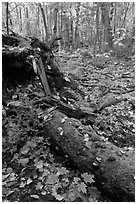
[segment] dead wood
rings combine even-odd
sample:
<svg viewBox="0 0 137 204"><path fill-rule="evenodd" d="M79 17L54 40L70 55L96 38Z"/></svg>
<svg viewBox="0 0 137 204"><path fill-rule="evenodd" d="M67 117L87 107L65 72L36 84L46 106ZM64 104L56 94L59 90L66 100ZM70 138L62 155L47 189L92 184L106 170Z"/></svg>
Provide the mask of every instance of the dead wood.
<svg viewBox="0 0 137 204"><path fill-rule="evenodd" d="M118 103L122 101L126 101L127 99L127 97L126 97L120 96L122 97L110 98L108 99L101 104L98 110L99 111L103 110L103 109L112 105L116 105Z"/></svg>
<svg viewBox="0 0 137 204"><path fill-rule="evenodd" d="M68 116L68 117L77 118L75 119L80 119L84 118L84 122L88 121L88 124L93 124L96 117L96 115L91 108L82 107L80 106L76 106L70 105L65 103L60 100L57 99L52 96L53 97L46 97L42 99L37 99L39 100L34 101L34 105L42 103L44 103L47 107L52 106L57 106L57 109Z"/></svg>
<svg viewBox="0 0 137 204"><path fill-rule="evenodd" d="M83 172L86 171L90 173L95 175L95 180L98 187L108 197L113 201L134 201L135 197L134 164L134 156L133 152L129 152L131 153L121 151L121 149L115 146L109 142L106 142L97 135L91 127L87 126L83 126L78 120L74 119L67 118L67 120L65 115L57 111L53 111L50 116L50 120L45 121L45 132L51 139L51 143L69 157L70 161L76 166ZM85 139L87 136L90 140Z"/></svg>

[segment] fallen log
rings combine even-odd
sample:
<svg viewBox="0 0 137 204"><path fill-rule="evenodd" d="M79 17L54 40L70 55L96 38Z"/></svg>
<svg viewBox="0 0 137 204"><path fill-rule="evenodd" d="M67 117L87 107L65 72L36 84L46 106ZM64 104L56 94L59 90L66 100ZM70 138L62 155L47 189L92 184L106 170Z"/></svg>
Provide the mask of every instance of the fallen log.
<svg viewBox="0 0 137 204"><path fill-rule="evenodd" d="M70 118L66 118L66 116L55 109L50 115L50 120L45 121L45 131L47 135L51 137L51 143L69 157L70 161L82 172L86 171L94 175L96 184L101 191L109 198L113 201L134 201L135 197L134 168L134 152L125 152L111 143L104 140L99 136L95 132L90 126L83 126L78 120Z"/></svg>
<svg viewBox="0 0 137 204"><path fill-rule="evenodd" d="M57 106L57 109L68 116L68 117L72 117L78 119L83 119L84 117L84 124L88 125L87 124L88 121L88 124L93 124L97 116L94 112L93 114L93 110L90 108L83 107L74 105L67 104L63 102L60 100L58 100L52 96L53 97L46 97L41 99L35 100L33 104L35 105L38 104L43 103L48 107L53 106Z"/></svg>
<svg viewBox="0 0 137 204"><path fill-rule="evenodd" d="M121 94L121 96L111 98L107 98L105 101L104 100L102 104L101 102L99 109L98 107L97 111L102 111L103 109L112 105L116 105L116 104L121 102L122 101L127 101L128 99L133 100L130 98L134 98L130 96L132 95L128 93L124 93L126 94ZM133 90L133 95L135 95L134 92Z"/></svg>

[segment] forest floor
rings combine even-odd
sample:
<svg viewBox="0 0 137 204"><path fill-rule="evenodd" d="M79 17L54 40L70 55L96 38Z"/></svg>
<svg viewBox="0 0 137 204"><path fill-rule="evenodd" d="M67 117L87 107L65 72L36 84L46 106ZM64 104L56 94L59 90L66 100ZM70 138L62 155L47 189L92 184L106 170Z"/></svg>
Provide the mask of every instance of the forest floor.
<svg viewBox="0 0 137 204"><path fill-rule="evenodd" d="M35 99L45 97L38 79L34 82L29 82L25 85L20 84L16 87L3 87L3 98L8 105L3 107L2 113L3 117L2 131L3 135L3 144L2 148L3 154L2 178L3 184L3 201L33 202L52 202L56 201L69 202L101 202L110 201L102 195L100 191L96 187L94 180L94 175L90 175L86 173L81 174L78 169L73 169L69 164L68 159L59 154L52 149L49 138L44 137L44 124L40 120L40 116L44 110L44 104L41 106L34 105ZM121 148L121 151L134 149L135 141L135 60L133 56L130 60L120 59L106 55L98 55L95 59L90 56L85 56L77 52L72 54L66 53L62 53L56 57L60 66L60 70L64 72L66 76L70 77L77 83L80 93L71 93L71 97L62 95L71 102L76 101L77 104L86 107L98 107L105 102L118 96L126 97L128 99L102 109L98 114L93 125L93 129L102 137Z"/></svg>

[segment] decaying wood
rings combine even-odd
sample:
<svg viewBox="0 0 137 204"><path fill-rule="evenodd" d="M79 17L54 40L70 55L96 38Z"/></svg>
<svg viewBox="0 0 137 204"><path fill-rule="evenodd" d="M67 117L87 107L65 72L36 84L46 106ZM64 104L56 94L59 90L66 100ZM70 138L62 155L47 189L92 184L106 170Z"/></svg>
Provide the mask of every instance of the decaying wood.
<svg viewBox="0 0 137 204"><path fill-rule="evenodd" d="M109 142L106 142L97 135L91 127L87 126L83 126L78 120L74 119L66 118L67 116L55 110L51 114L51 119L45 122L45 134L50 136L52 144L60 149L63 153L67 155L72 163L79 168L80 171L86 171L90 173L95 175L95 180L98 187L103 192L113 201L134 201L135 197L135 188L134 173L135 175L134 166L134 156L133 152L129 152L131 153L121 151L121 149L115 146ZM88 133L89 143L86 138Z"/></svg>
<svg viewBox="0 0 137 204"><path fill-rule="evenodd" d="M124 93L126 94L121 94L121 96L110 98L109 98L102 102L104 103L101 103L99 109L98 107L98 111L100 111L107 107L112 106L110 105L115 105L120 102L123 101L128 101L126 100L130 99L134 97L131 97L131 92L130 94L128 93ZM134 95L134 90L133 93Z"/></svg>
<svg viewBox="0 0 137 204"><path fill-rule="evenodd" d="M80 119L85 118L86 121L86 118L92 122L90 123L93 123L96 117L96 115L97 114L93 113L92 109L79 106L80 107L73 106L65 103L60 100L58 100L52 96L51 98L47 97L46 97L42 99L40 99L36 101L34 101L34 106L35 104L46 103L47 105L47 107L52 106L57 106L57 109L61 111L61 112L65 114L69 117L74 117L72 118Z"/></svg>
<svg viewBox="0 0 137 204"><path fill-rule="evenodd" d="M43 63L40 57L38 60L38 73L40 78L45 92L47 96L51 96L51 93L48 82L44 68Z"/></svg>

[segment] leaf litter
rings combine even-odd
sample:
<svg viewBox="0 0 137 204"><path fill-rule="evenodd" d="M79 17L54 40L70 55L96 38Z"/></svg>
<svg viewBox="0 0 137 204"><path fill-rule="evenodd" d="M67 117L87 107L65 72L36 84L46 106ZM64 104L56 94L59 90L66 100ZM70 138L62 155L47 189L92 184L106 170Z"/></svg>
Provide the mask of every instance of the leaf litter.
<svg viewBox="0 0 137 204"><path fill-rule="evenodd" d="M44 138L44 130L41 122L40 126L40 118L43 114L45 122L53 117L49 114L44 114L42 109L39 107L30 107L30 103L31 99L26 91L26 87L20 86L14 90L12 98L8 103L7 109L3 109L3 129L6 129L3 134L3 169L7 169L3 173L3 201L18 202L16 201L25 202L23 201L29 202L32 198L39 201L44 197L44 201L48 202L50 198L46 195L51 195L51 199L55 198L56 201L63 201L72 202L78 200L86 202L98 202L101 198L101 194L94 185L94 176L86 172L80 175L74 171L62 165L66 164L58 162L56 154L49 149L50 143L47 138ZM77 93L77 101L78 105L85 104L89 105L93 100L99 107L104 101L108 101L115 96L119 95L120 93L125 94L126 90L128 91L133 90L132 92L127 95L128 100L109 107L104 108L95 120L93 126L104 140L110 141L124 149L120 152L134 150L134 124L135 118L134 101L134 66L128 66L125 61L121 66L119 62L110 57L107 66L100 67L100 59L99 57L94 60L86 60L78 58L75 60L68 61L67 66L65 61L62 57L63 69L67 69L67 75L71 75L78 82L78 86L85 94L82 99ZM41 88L37 83L35 87L31 83L29 87L33 88L36 93L42 93ZM89 136L85 134L84 139L88 148L91 146ZM60 135L63 135L63 130L60 126L58 129ZM62 118L61 123L64 124L68 117ZM19 93L19 101L12 101L12 100L16 100L17 92ZM10 116L6 117L8 112L12 111ZM72 70L72 65L75 64L75 70ZM108 57L101 58L105 62ZM132 78L126 78L126 77L132 74ZM96 160L101 163L101 157ZM65 99L69 96L62 95ZM69 100L70 105L73 100ZM59 93L57 97L61 97Z"/></svg>

